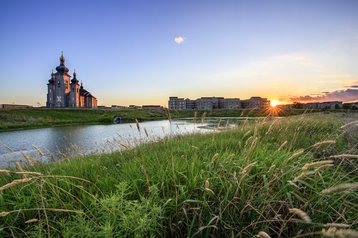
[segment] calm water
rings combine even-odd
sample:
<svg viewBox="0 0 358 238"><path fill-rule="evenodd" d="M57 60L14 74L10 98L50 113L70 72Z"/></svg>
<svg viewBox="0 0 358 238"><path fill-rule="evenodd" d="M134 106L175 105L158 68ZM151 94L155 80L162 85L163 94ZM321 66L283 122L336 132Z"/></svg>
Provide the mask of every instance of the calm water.
<svg viewBox="0 0 358 238"><path fill-rule="evenodd" d="M134 146L140 143L161 139L167 136L172 136L189 133L203 133L212 131L217 129L218 121L208 119L205 123L198 122L194 123L193 119L180 120L169 122L168 120L158 121L144 122L140 124L140 132L138 131L135 123L108 125L101 125L73 126L49 128L25 130L21 131L0 132L0 167L12 167L16 161L25 161L23 153L31 158L45 162L53 161L61 158L65 156L73 157L93 153L99 153L115 151L122 149L126 146ZM221 126L234 126L238 121L238 119L223 119L219 122ZM37 147L44 155L39 154ZM146 129L147 133L143 130Z"/></svg>

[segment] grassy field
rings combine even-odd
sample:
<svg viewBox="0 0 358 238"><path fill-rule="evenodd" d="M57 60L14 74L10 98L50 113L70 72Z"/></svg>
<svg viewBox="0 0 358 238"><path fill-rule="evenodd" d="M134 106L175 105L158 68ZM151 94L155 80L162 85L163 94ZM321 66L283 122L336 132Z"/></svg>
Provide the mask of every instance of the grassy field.
<svg viewBox="0 0 358 238"><path fill-rule="evenodd" d="M288 117L280 120L269 118L256 122L243 123L236 129L202 135L180 136L110 154L88 156L72 160L65 160L50 164L40 164L27 168L19 166L17 170L0 170L0 236L5 237L212 237L307 237L358 237L358 197L357 114L317 113Z"/></svg>
<svg viewBox="0 0 358 238"><path fill-rule="evenodd" d="M169 112L165 110L142 110L138 109L116 110L84 109L42 109L34 108L32 109L22 109L0 110L0 131L47 127L60 126L78 124L108 124L113 123L114 116L120 116L123 122L134 122L136 118L139 121L158 120L162 119L175 118L193 117L195 116L200 117L204 114L208 117L215 117L262 116L266 116L272 113L272 111L264 110L224 110L202 111L195 112L193 111L171 111ZM285 116L301 114L306 111L302 109L292 109L288 110L280 111L275 112L275 116ZM309 111L313 113L318 111Z"/></svg>

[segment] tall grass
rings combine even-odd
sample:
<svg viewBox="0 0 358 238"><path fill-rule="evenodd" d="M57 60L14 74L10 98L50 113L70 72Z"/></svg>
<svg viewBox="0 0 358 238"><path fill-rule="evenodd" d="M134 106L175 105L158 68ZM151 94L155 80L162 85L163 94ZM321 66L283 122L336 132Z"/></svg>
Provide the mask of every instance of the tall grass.
<svg viewBox="0 0 358 238"><path fill-rule="evenodd" d="M202 135L177 136L112 154L95 155L26 168L20 173L8 170L0 172L1 186L6 186L0 193L0 232L2 236L29 236L44 237L48 236L79 237L228 237L312 237L319 236L356 237L358 225L358 195L357 190L358 174L357 145L356 123L347 124L356 120L356 115L324 114L307 114L277 120L268 119L240 124L236 129ZM26 179L21 176L28 171L38 172L26 174ZM22 180L16 184L7 185Z"/></svg>

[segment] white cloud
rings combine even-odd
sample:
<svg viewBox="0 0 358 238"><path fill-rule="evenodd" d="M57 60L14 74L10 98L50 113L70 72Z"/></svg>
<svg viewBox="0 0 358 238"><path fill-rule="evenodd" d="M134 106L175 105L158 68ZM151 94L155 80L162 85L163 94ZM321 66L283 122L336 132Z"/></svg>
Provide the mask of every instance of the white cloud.
<svg viewBox="0 0 358 238"><path fill-rule="evenodd" d="M185 40L186 42L186 38L185 38L181 36L177 36L179 37L175 37L174 41L178 44L180 44L184 42Z"/></svg>

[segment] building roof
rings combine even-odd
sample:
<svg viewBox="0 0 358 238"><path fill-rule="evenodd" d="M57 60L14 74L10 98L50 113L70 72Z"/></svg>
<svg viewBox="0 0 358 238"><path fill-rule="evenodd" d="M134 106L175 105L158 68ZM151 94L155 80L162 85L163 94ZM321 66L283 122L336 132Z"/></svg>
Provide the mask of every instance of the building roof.
<svg viewBox="0 0 358 238"><path fill-rule="evenodd" d="M69 69L64 65L65 59L63 55L63 52L60 57L60 65L56 67L56 71L60 73L68 73Z"/></svg>
<svg viewBox="0 0 358 238"><path fill-rule="evenodd" d="M76 83L76 85L79 81L77 79L77 74L75 70L74 69L73 77L71 81L72 83Z"/></svg>

